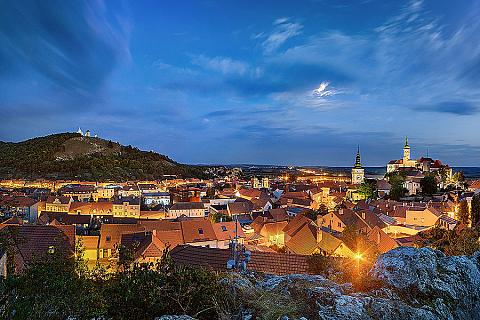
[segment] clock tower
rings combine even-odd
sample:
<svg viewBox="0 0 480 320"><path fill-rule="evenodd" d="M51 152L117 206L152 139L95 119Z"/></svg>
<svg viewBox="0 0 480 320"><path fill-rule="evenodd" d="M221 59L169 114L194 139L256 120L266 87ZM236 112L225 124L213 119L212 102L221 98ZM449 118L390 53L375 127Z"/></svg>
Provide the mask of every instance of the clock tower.
<svg viewBox="0 0 480 320"><path fill-rule="evenodd" d="M364 181L364 170L362 166L361 165L360 153L359 148L358 146L356 157L356 161L354 166L352 169L352 184L362 184Z"/></svg>

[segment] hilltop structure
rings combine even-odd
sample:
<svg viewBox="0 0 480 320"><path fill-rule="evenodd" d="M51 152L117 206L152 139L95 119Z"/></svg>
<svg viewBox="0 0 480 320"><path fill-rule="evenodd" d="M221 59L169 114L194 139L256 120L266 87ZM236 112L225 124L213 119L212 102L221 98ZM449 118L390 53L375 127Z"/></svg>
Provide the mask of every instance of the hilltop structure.
<svg viewBox="0 0 480 320"><path fill-rule="evenodd" d="M448 179L452 177L452 169L447 165L442 164L441 160L435 160L429 157L421 157L419 160L411 159L411 149L408 141L408 137L406 137L404 146L403 151L403 158L396 160L391 160L387 165L387 173L404 170L407 171L419 171L423 173L443 171L446 175Z"/></svg>

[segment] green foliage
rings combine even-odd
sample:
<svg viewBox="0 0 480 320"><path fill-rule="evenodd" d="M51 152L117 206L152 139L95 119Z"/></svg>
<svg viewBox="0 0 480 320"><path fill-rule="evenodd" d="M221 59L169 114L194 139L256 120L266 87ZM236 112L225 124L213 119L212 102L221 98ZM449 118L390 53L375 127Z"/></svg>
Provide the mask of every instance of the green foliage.
<svg viewBox="0 0 480 320"><path fill-rule="evenodd" d="M423 233L420 233L421 239L419 245L422 246L427 246L441 251L448 255L470 255L479 250L480 250L480 245L479 241L480 233L478 229L474 228L466 228L458 233L454 230L447 230L439 227L435 227Z"/></svg>
<svg viewBox="0 0 480 320"><path fill-rule="evenodd" d="M420 183L422 190L423 193L426 194L431 195L437 192L438 188L437 183L435 176L432 175L428 175L421 179Z"/></svg>
<svg viewBox="0 0 480 320"><path fill-rule="evenodd" d="M463 200L464 201L460 201L457 216L457 220L466 225L468 225L469 221L469 210L467 201Z"/></svg>
<svg viewBox="0 0 480 320"><path fill-rule="evenodd" d="M471 204L471 214L472 226L480 226L480 193L475 195L474 194Z"/></svg>
<svg viewBox="0 0 480 320"><path fill-rule="evenodd" d="M390 199L397 200L397 201L405 195L407 191L403 186L403 184L405 180L403 173L390 173L386 175L388 179L391 186L390 194L389 195Z"/></svg>
<svg viewBox="0 0 480 320"><path fill-rule="evenodd" d="M376 185L375 180L366 180L358 187L358 191L366 198L364 199L372 199L376 198Z"/></svg>
<svg viewBox="0 0 480 320"><path fill-rule="evenodd" d="M125 147L115 143L97 138L88 138L102 150L98 152L81 152L75 156L63 157L56 157L65 153L65 144L72 144L73 138L79 138L80 134L72 133L63 133L32 139L17 143L6 143L0 142L0 178L48 178L71 179L114 180L160 179L165 174L179 175L185 177L205 177L204 168L180 164L175 162L167 157L154 152L141 151L130 146Z"/></svg>
<svg viewBox="0 0 480 320"><path fill-rule="evenodd" d="M96 318L117 319L151 319L166 314L186 314L201 319L215 319L231 300L229 293L221 282L219 274L205 269L187 267L175 265L170 258L167 251L158 264L132 264L118 272L107 274L103 269L87 270L81 260L81 251L75 259L66 259L60 256L52 255L31 265L19 275L12 275L0 280L0 319L92 319Z"/></svg>
<svg viewBox="0 0 480 320"><path fill-rule="evenodd" d="M328 277L332 271L334 264L333 258L329 256L324 252L320 252L320 253L313 254L309 256L307 260L309 273L322 275L326 277Z"/></svg>

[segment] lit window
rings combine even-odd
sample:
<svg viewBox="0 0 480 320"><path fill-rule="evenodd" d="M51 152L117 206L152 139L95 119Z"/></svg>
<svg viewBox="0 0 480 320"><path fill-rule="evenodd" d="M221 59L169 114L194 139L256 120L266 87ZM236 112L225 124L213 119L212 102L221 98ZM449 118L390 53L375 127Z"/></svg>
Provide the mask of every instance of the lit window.
<svg viewBox="0 0 480 320"><path fill-rule="evenodd" d="M53 246L49 246L48 249L48 253L51 254L55 253L55 247Z"/></svg>

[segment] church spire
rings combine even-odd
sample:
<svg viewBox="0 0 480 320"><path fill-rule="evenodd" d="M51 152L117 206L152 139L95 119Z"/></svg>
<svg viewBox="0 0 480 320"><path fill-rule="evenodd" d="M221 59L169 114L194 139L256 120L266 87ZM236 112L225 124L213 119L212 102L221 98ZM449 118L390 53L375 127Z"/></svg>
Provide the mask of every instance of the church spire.
<svg viewBox="0 0 480 320"><path fill-rule="evenodd" d="M361 164L361 159L359 146L357 146L357 150L356 159L355 166L353 167L357 168L361 168L362 167Z"/></svg>
<svg viewBox="0 0 480 320"><path fill-rule="evenodd" d="M403 147L409 147L408 140L408 136L406 136L405 139L405 146Z"/></svg>

